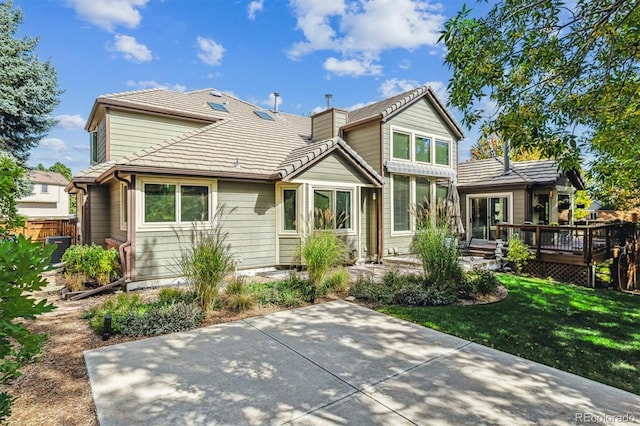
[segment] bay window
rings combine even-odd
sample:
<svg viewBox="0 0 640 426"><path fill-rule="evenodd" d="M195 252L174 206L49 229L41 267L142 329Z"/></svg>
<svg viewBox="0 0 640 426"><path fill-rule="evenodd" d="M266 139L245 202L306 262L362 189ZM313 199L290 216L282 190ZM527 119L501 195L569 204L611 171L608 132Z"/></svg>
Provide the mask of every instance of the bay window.
<svg viewBox="0 0 640 426"><path fill-rule="evenodd" d="M320 189L314 189L313 193L314 213L314 227L317 229L342 229L347 230L352 228L352 191L348 190Z"/></svg>

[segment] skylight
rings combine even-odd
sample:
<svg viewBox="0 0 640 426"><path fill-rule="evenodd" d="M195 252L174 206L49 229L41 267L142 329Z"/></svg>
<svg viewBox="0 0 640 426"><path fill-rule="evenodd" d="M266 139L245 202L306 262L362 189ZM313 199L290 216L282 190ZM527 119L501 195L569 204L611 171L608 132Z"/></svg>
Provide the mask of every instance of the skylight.
<svg viewBox="0 0 640 426"><path fill-rule="evenodd" d="M229 112L225 105L218 103L212 102L208 102L208 105L213 109L219 111L225 112Z"/></svg>
<svg viewBox="0 0 640 426"><path fill-rule="evenodd" d="M274 120L269 114L264 111L256 110L254 110L254 113L263 120L274 121Z"/></svg>

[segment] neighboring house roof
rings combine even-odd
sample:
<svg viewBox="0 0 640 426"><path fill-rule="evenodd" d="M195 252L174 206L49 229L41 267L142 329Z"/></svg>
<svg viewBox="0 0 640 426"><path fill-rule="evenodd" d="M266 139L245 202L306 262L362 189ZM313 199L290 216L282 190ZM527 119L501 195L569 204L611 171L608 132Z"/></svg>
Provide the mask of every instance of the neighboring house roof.
<svg viewBox="0 0 640 426"><path fill-rule="evenodd" d="M338 150L355 165L361 168L373 183L382 184L382 178L359 156L345 143L335 140L312 142L310 136L311 118L279 112L269 111L231 96L208 89L183 94L159 89L101 96L96 103L108 102L115 108L114 100L118 100L120 106L126 102L128 107L134 105L148 112L174 108L185 116L192 111L201 116L208 115L211 123L191 132L134 153L112 162L97 165L80 173L76 177L78 182L100 181L110 178L113 171L223 177L248 179L269 180L288 177L292 173L299 173L300 166L285 163L296 150L325 151ZM223 103L228 112L215 111L207 102ZM268 114L273 120L264 120L255 111ZM314 162L310 160L302 163L302 169L309 166Z"/></svg>
<svg viewBox="0 0 640 426"><path fill-rule="evenodd" d="M498 158L469 161L458 164L458 186L462 188L467 187L486 187L496 185L551 184L555 184L562 173L559 169L556 161L551 159L510 162L510 173L504 175L504 163L502 159Z"/></svg>
<svg viewBox="0 0 640 426"><path fill-rule="evenodd" d="M37 183L55 185L62 186L66 186L69 182L64 176L56 172L35 170L30 170L28 173L28 177L32 182Z"/></svg>
<svg viewBox="0 0 640 426"><path fill-rule="evenodd" d="M434 90L429 85L424 85L415 89L402 93L390 98L363 107L349 112L348 117L348 126L374 119L378 119L385 121L402 111L419 100L425 97L430 100L436 109L449 125L459 139L463 139L465 136L461 126L457 122L447 109L444 104L438 97Z"/></svg>

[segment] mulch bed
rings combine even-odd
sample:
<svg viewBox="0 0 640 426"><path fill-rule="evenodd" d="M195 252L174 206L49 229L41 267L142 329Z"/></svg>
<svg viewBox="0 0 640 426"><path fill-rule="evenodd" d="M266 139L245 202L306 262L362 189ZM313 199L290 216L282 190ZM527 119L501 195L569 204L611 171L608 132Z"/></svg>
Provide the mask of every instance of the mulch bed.
<svg viewBox="0 0 640 426"><path fill-rule="evenodd" d="M40 316L34 320L25 322L32 331L38 333L47 333L49 337L45 344L39 361L25 366L21 369L22 375L8 388L9 392L17 398L13 405L9 425L33 426L48 425L80 425L85 426L98 425L95 407L83 355L83 351L134 340L135 338L119 335L112 336L108 341L102 341L102 337L94 333L86 319L80 318L89 307L100 304L113 295L100 295L77 301L66 301L60 295L63 287L62 278L58 275L50 279L50 285L34 297L46 298L58 307L53 312ZM224 309L212 312L201 325L206 326L284 310L287 308L258 306L251 310L239 313ZM135 291L144 299L152 299L156 297L158 290ZM475 303L490 303L506 297L506 291ZM340 294L317 300L317 303L342 298L346 294Z"/></svg>

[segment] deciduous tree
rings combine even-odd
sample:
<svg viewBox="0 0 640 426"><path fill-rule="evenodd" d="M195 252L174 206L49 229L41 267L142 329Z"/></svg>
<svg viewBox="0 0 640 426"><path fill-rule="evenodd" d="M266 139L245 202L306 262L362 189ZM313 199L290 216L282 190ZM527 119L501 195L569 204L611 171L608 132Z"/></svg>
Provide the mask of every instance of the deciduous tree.
<svg viewBox="0 0 640 426"><path fill-rule="evenodd" d="M445 63L454 71L449 86L449 103L462 111L465 125L481 124L485 136L497 132L510 141L513 147L538 148L544 157L558 158L564 170L578 168L582 158L588 151L596 155L591 168L593 182L605 190L624 187L622 198L640 204L640 179L636 178L638 139L640 131L640 79L637 72L640 62L640 0L579 0L572 2L557 0L504 0L495 3L486 16L472 17L472 12L465 7L453 18L447 22L441 38L448 48ZM497 106L487 114L482 107L488 104Z"/></svg>

